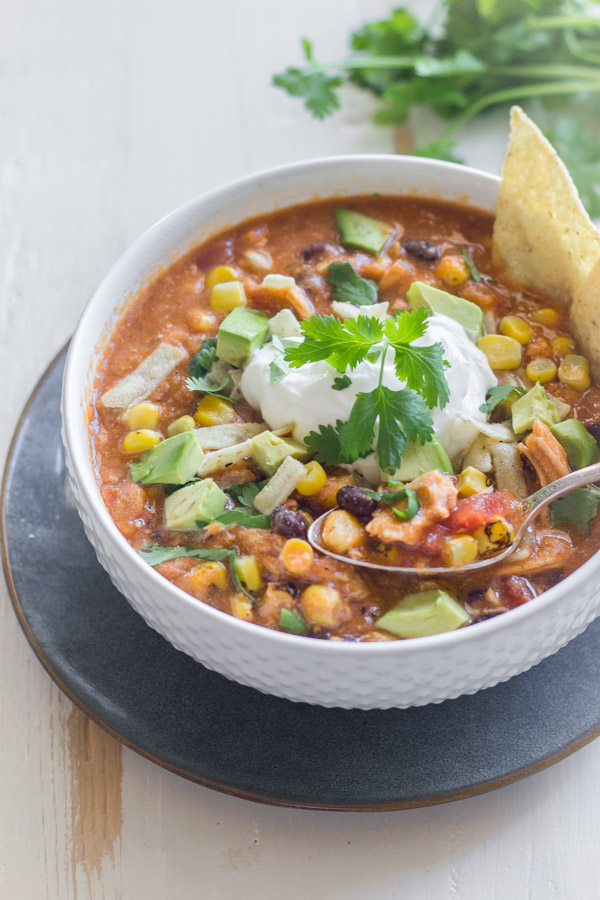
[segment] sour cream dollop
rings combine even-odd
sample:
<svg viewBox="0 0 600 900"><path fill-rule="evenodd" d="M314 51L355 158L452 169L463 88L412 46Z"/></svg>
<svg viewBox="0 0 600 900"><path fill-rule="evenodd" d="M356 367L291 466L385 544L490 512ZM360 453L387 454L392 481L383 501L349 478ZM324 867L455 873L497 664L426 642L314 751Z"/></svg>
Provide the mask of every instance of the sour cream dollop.
<svg viewBox="0 0 600 900"><path fill-rule="evenodd" d="M300 441L320 425L335 424L337 420L347 421L357 393L371 391L378 385L380 364L363 361L350 374L353 382L342 391L332 390L332 383L339 373L325 361L308 363L294 370L277 384L270 384L270 364L277 353L269 342L253 355L242 376L241 391L248 403L260 410L262 417L272 430L295 422L293 437ZM432 412L433 423L438 439L452 460L461 457L479 432L473 422L485 423L487 417L478 409L484 402L488 390L497 383L486 356L478 349L460 324L447 316L436 314L429 318L425 335L413 342L422 347L439 341L444 347L444 356L451 366L444 371L450 392L449 401L443 409L435 408ZM381 479L374 453L351 466L374 484ZM405 386L396 376L393 363L393 352L390 348L385 359L383 381L387 387L397 390Z"/></svg>

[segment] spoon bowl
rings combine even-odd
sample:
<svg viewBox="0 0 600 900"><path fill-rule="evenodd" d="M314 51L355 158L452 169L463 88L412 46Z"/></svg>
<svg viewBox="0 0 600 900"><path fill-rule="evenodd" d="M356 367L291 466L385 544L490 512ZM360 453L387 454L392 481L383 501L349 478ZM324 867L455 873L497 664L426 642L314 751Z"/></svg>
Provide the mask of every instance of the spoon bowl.
<svg viewBox="0 0 600 900"><path fill-rule="evenodd" d="M501 552L458 568L440 566L436 567L421 566L417 567L408 567L379 564L338 554L326 548L322 543L322 529L328 516L336 510L330 510L312 522L307 533L307 538L313 548L339 561L364 568L406 575L421 575L425 576L440 575L446 576L459 575L488 568L501 562L515 552L532 522L542 510L555 500L578 488L587 486L600 479L600 461L592 465L575 471L539 489L521 502L524 516L511 544Z"/></svg>

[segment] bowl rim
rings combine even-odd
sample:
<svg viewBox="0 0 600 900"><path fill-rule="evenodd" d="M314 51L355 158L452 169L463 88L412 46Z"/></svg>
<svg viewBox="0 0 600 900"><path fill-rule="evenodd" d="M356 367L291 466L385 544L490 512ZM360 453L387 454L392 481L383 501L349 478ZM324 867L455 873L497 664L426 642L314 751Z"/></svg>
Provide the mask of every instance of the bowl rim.
<svg viewBox="0 0 600 900"><path fill-rule="evenodd" d="M428 636L381 642L327 641L281 632L242 620L196 599L163 576L143 560L119 530L102 500L90 460L73 436L85 424L81 412L79 376L91 362L79 355L79 336L84 332L96 306L101 302L114 311L115 303L110 301L111 283L140 251L173 223L190 215L197 207L233 193L264 179L274 179L288 174L319 169L335 168L340 165L375 166L381 162L401 166L410 165L425 169L459 173L463 177L498 186L500 177L476 168L442 160L396 154L349 154L314 158L263 169L221 185L184 202L158 220L133 241L108 269L83 309L70 342L63 375L62 400L63 439L71 460L72 474L106 536L118 549L127 564L162 591L166 591L176 603L186 605L198 615L206 615L222 625L239 631L240 636L268 643L286 641L288 647L304 647L312 653L360 653L363 658L372 654L387 658L392 654L410 654L429 649L457 648L505 630L540 614L561 600L564 593L578 588L600 564L600 552L596 551L589 559L555 585L525 604L470 627ZM139 287L119 307L119 314L135 300ZM171 259L169 265L193 248L193 244ZM280 209L301 204L290 203ZM196 245L200 246L209 238L205 238Z"/></svg>

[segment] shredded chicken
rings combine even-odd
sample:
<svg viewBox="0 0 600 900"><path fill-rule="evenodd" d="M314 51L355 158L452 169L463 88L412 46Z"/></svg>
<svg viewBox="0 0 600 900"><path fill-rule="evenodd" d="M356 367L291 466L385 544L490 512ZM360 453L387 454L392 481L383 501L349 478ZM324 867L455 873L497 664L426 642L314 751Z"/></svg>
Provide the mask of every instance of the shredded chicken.
<svg viewBox="0 0 600 900"><path fill-rule="evenodd" d="M416 492L421 507L416 515L408 521L403 521L396 516L390 508L379 509L366 527L367 533L385 543L401 542L407 546L416 546L431 526L447 519L451 511L456 505L458 497L457 489L451 476L437 471L431 471L420 476L407 485Z"/></svg>
<svg viewBox="0 0 600 900"><path fill-rule="evenodd" d="M570 473L570 471L565 450L544 423L536 419L533 424L532 433L518 447L519 452L531 463L535 470L542 487Z"/></svg>

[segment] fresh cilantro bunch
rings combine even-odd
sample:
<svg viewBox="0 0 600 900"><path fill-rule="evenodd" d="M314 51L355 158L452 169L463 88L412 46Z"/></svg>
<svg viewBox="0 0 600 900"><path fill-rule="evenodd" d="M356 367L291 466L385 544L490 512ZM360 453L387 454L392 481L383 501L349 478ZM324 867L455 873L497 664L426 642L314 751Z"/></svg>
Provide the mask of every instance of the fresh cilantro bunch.
<svg viewBox="0 0 600 900"><path fill-rule="evenodd" d="M343 321L332 315L315 315L301 323L304 339L299 345L285 349L285 362L293 369L310 362L326 361L341 374L332 387L339 391L351 383L351 371L364 360L380 364L379 383L373 391L357 393L348 421L320 427L318 432L310 432L305 441L318 460L327 465L353 462L370 454L375 443L379 463L382 469L393 472L400 466L403 451L407 441L425 444L434 434L430 409L445 406L449 398L449 389L443 371L449 365L443 358L443 346L439 343L416 347L413 342L424 335L429 312L421 307L382 320L367 316ZM384 365L390 348L393 352L395 373L407 387L394 391L383 384Z"/></svg>
<svg viewBox="0 0 600 900"><path fill-rule="evenodd" d="M565 160L591 215L600 215L600 163L597 151L598 135L584 129L597 118L600 107L600 20L594 0L444 0L442 9L428 25L421 24L406 8L396 8L386 20L370 22L351 36L352 57L336 63L320 64L315 60L311 43L304 38L305 67L291 68L274 76L273 82L293 96L301 98L311 113L322 119L340 107L339 87L348 82L370 91L381 100L374 121L387 125L404 123L414 107L428 107L449 123L434 142L417 149L415 154L458 161L453 152L455 136L467 122L492 107L516 102L535 105L533 112Z"/></svg>

